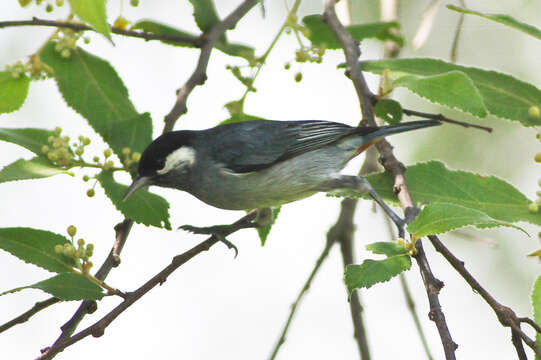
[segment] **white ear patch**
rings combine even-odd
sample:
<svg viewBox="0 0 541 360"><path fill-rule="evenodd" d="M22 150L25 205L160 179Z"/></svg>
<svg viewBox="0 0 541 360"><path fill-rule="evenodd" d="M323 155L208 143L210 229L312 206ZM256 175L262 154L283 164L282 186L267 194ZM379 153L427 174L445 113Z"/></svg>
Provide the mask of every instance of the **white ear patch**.
<svg viewBox="0 0 541 360"><path fill-rule="evenodd" d="M163 174L167 173L173 169L179 167L189 165L193 165L195 162L195 150L190 147L184 146L174 151L166 157L165 165L162 169L157 171L158 174Z"/></svg>

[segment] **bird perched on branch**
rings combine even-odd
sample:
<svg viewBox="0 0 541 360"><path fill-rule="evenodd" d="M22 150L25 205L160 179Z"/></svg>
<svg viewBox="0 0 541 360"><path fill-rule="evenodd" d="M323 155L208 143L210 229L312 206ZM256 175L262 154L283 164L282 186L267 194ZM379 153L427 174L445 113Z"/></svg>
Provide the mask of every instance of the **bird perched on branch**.
<svg viewBox="0 0 541 360"><path fill-rule="evenodd" d="M342 189L349 189L370 195L383 209L399 229L399 236L403 237L405 222L387 206L364 177L340 174L340 172L350 160L385 136L441 124L439 121L430 120L409 122L379 127L352 127L344 124L326 121L284 121L256 120L227 124L200 131L174 131L163 134L152 142L142 154L138 169L138 174L125 194L124 201L139 189L152 185L173 188L188 192L207 204L223 209L236 210L247 210L258 209L259 216L253 221L246 223L242 227L260 227L268 224L271 207L302 199L318 192L329 192ZM213 234L224 240L229 228L225 225L202 228L186 225L181 228L197 233Z"/></svg>

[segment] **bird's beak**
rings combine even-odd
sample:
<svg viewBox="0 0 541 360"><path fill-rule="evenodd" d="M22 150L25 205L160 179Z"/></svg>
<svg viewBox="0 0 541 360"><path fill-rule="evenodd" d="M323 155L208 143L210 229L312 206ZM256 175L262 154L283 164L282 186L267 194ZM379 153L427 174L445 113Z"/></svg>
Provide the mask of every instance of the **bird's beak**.
<svg viewBox="0 0 541 360"><path fill-rule="evenodd" d="M150 185L150 177L141 176L141 177L138 176L132 183L127 190L122 200L123 202L127 200L133 193L142 188L146 187Z"/></svg>

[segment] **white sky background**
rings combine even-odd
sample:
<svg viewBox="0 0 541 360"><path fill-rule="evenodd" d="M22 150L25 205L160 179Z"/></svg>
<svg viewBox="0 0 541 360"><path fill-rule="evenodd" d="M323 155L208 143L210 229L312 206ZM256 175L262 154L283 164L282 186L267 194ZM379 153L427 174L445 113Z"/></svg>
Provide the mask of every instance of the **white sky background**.
<svg viewBox="0 0 541 360"><path fill-rule="evenodd" d="M57 359L89 359L108 358L259 359L268 357L287 317L289 309L324 246L326 232L336 219L340 202L320 194L284 207L265 247L261 247L254 230L243 230L229 237L241 250L238 259L220 243L176 271L163 286L154 289L111 324L101 338L88 338L68 348ZM360 117L358 102L349 80L335 66L343 60L342 52L329 52L322 65L292 63L292 70L285 71L282 64L293 59L297 46L292 36L283 36L255 83L258 93L248 95L245 112L272 119L324 119L356 124ZM89 199L85 194L90 185L80 179L90 171L79 171L74 179L64 175L42 180L0 184L0 227L25 226L64 234L68 224L77 225L79 235L96 246L93 262L98 266L109 251L114 235L113 226L123 219L97 185L95 198ZM513 130L505 121L491 119L488 125L495 127L495 136L446 124L442 129L432 129L391 137L397 157L406 163L414 162L413 155L424 160L437 158L457 168L465 168L503 177L533 199L540 171L531 158L540 149L533 130ZM110 61L124 81L137 110L150 112L154 121L154 138L162 131L164 117L175 101L175 90L183 84L194 69L199 51L114 36L115 47L98 35L91 35L92 42L83 48ZM279 359L357 359L339 251L334 248L299 309ZM515 309L520 316L530 316L529 291L539 271L539 264L523 255L538 247L537 228L525 225L532 237L507 229L467 232L491 240L496 246L452 236L441 237L484 286L502 303ZM435 275L446 284L439 297L461 359L486 358L503 359L516 358L509 331L501 327L491 310L426 243L427 255ZM458 59L460 63L502 70L541 87L541 43L521 33L484 20L467 17ZM424 359L424 355L408 311L397 279L362 292L369 341L374 359ZM133 290L167 265L172 257L198 244L205 237L135 225L122 255L122 265L112 271L106 282L125 291ZM100 155L104 148L84 119L65 105L52 80L32 83L28 98L21 111L0 116L1 127L63 128L73 139L82 134L93 139L87 156ZM241 96L243 88L225 68L225 64L242 64L241 60L213 51L206 85L195 89L188 101L189 112L178 121L175 129L204 129L228 117L222 105ZM31 359L58 337L60 326L72 315L79 302L60 303L0 335L0 359ZM174 228L182 224L203 225L230 223L243 213L215 209L182 192L153 188L171 203L171 222ZM282 2L266 1L266 19L256 7L228 38L254 46L259 56L265 50L287 13ZM150 18L197 33L188 1L141 1L140 8L131 8L125 0L122 13L128 19ZM0 67L26 57L41 45L53 29L25 27L0 30ZM52 275L0 251L0 291L40 281ZM416 52L405 50L405 55L447 57L458 15L442 8L426 47ZM371 203L362 201L357 214L356 250L360 258L367 255L364 244L389 239L381 216L370 213ZM540 7L534 1L468 1L475 10L509 14L539 27ZM434 358L444 357L435 325L427 319L428 304L418 269L415 263L407 275ZM37 290L27 290L0 298L0 323L4 323L49 296ZM37 14L34 8L20 9L16 1L1 1L0 20L27 19ZM30 158L30 153L12 144L0 143L0 167L21 157ZM85 318L79 329L87 327L119 303L119 299L108 298L99 303L98 312ZM425 2L420 2L404 27L408 42L413 35ZM437 112L442 110L400 92L409 108ZM363 46L363 59L379 58L382 46L369 40ZM319 1L305 1L299 16L322 12ZM232 1L216 1L221 17L233 10ZM120 1L111 1L107 12L112 20L120 13ZM293 82L293 74L300 69L304 76L302 83ZM360 157L346 171L354 173L362 161ZM66 7L53 13L52 18L63 18ZM377 78L370 76L372 88L376 89ZM459 147L462 156L448 150Z"/></svg>

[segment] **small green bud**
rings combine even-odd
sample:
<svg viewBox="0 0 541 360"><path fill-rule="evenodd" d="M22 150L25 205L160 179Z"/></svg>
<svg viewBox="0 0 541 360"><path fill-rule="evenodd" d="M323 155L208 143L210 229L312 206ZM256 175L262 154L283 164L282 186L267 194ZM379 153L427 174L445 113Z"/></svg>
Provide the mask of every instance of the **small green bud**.
<svg viewBox="0 0 541 360"><path fill-rule="evenodd" d="M77 230L75 226L71 225L69 227L68 225L67 232L70 236L70 237L74 237L76 233Z"/></svg>
<svg viewBox="0 0 541 360"><path fill-rule="evenodd" d="M537 196L541 198L541 190L538 190L536 193Z"/></svg>
<svg viewBox="0 0 541 360"><path fill-rule="evenodd" d="M108 148L109 149L104 150L104 154L105 158L107 158L111 156L112 154L112 150Z"/></svg>
<svg viewBox="0 0 541 360"><path fill-rule="evenodd" d="M294 78L296 82L300 82L302 79L302 74L303 73L299 72L295 74Z"/></svg>
<svg viewBox="0 0 541 360"><path fill-rule="evenodd" d="M130 2L131 6L136 7L139 5L139 0L130 0Z"/></svg>
<svg viewBox="0 0 541 360"><path fill-rule="evenodd" d="M83 143L85 146L89 145L91 142L90 138L86 137L85 139L84 137Z"/></svg>
<svg viewBox="0 0 541 360"><path fill-rule="evenodd" d="M77 244L82 247L83 245L84 247L85 241L85 240L81 238L77 240Z"/></svg>
<svg viewBox="0 0 541 360"><path fill-rule="evenodd" d="M89 37L84 37L83 40L85 44L89 44L91 40L90 39Z"/></svg>
<svg viewBox="0 0 541 360"><path fill-rule="evenodd" d="M105 170L109 170L113 168L114 166L114 162L110 160L104 163L104 168Z"/></svg>
<svg viewBox="0 0 541 360"><path fill-rule="evenodd" d="M537 153L534 158L535 162L536 162L540 163L541 161L541 153Z"/></svg>
<svg viewBox="0 0 541 360"><path fill-rule="evenodd" d="M21 7L24 7L28 6L31 2L31 0L19 0L19 3Z"/></svg>
<svg viewBox="0 0 541 360"><path fill-rule="evenodd" d="M70 245L71 246L65 246L63 250L63 254L70 257L74 255L75 251L74 247Z"/></svg>
<svg viewBox="0 0 541 360"><path fill-rule="evenodd" d="M88 175L84 175L83 177L83 181L86 182L88 182L90 178Z"/></svg>
<svg viewBox="0 0 541 360"><path fill-rule="evenodd" d="M127 147L126 147L122 149L122 153L125 155L129 155L131 151L131 149Z"/></svg>
<svg viewBox="0 0 541 360"><path fill-rule="evenodd" d="M57 136L61 134L62 130L62 128L58 126L57 125L54 129L54 131Z"/></svg>
<svg viewBox="0 0 541 360"><path fill-rule="evenodd" d="M54 9L52 5L51 4L47 4L45 9L47 13L48 12L49 13L53 11Z"/></svg>
<svg viewBox="0 0 541 360"><path fill-rule="evenodd" d="M64 4L64 0L56 0L56 6L59 7L63 6Z"/></svg>
<svg viewBox="0 0 541 360"><path fill-rule="evenodd" d="M87 192L87 196L89 197L93 197L95 194L95 193L94 189L89 189Z"/></svg>
<svg viewBox="0 0 541 360"><path fill-rule="evenodd" d="M58 160L58 155L55 153L51 152L50 151L47 155L49 159L49 160L53 161L53 162Z"/></svg>
<svg viewBox="0 0 541 360"><path fill-rule="evenodd" d="M87 244L86 250L92 252L94 248L94 245L92 243L88 243L90 244Z"/></svg>
<svg viewBox="0 0 541 360"><path fill-rule="evenodd" d="M531 106L528 110L528 115L533 118L537 118L541 117L541 111L539 107L537 106Z"/></svg>
<svg viewBox="0 0 541 360"><path fill-rule="evenodd" d="M65 58L69 58L71 54L70 50L65 48L66 49L61 50L61 54L60 52L61 57Z"/></svg>
<svg viewBox="0 0 541 360"><path fill-rule="evenodd" d="M289 70L291 66L292 65L288 62L289 63L285 63L284 68L285 70Z"/></svg>
<svg viewBox="0 0 541 360"><path fill-rule="evenodd" d="M50 143L54 142L55 138L54 136L49 136L48 139L48 143Z"/></svg>
<svg viewBox="0 0 541 360"><path fill-rule="evenodd" d="M138 152L134 152L132 155L132 160L136 162L138 162L140 160L141 156L142 155Z"/></svg>
<svg viewBox="0 0 541 360"><path fill-rule="evenodd" d="M48 153L50 149L49 146L45 145L43 145L41 149L42 152L46 154L47 153Z"/></svg>
<svg viewBox="0 0 541 360"><path fill-rule="evenodd" d="M94 162L99 163L100 160L98 156L94 156L93 159Z"/></svg>
<svg viewBox="0 0 541 360"><path fill-rule="evenodd" d="M64 248L63 245L59 244L57 244L54 249L55 253L59 254L63 253Z"/></svg>
<svg viewBox="0 0 541 360"><path fill-rule="evenodd" d="M84 152L84 148L82 147L78 147L75 151L76 155L81 156Z"/></svg>
<svg viewBox="0 0 541 360"><path fill-rule="evenodd" d="M528 207L528 210L533 213L537 213L539 209L538 205L535 203L530 203Z"/></svg>

